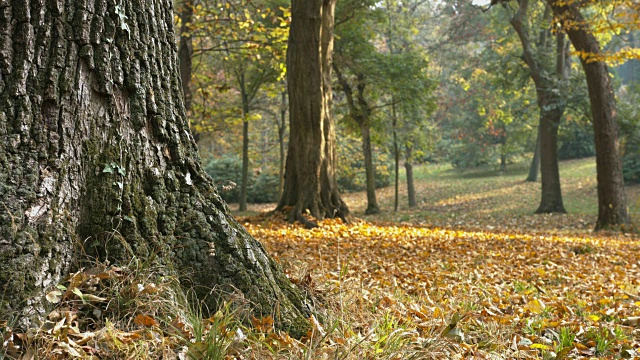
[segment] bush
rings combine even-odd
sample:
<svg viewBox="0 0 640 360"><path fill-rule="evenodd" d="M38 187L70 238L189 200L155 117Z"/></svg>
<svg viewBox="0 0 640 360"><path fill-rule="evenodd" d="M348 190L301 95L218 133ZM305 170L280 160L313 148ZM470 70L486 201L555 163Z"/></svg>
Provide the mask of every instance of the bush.
<svg viewBox="0 0 640 360"><path fill-rule="evenodd" d="M242 176L242 162L239 157L232 155L226 155L220 158L213 158L206 162L205 171L215 180L220 196L228 203L235 203L239 202L240 196L240 188ZM248 178L247 203L265 203L276 202L278 195L279 179L277 174L266 172L262 172L257 176L250 170ZM233 182L236 186L231 186Z"/></svg>

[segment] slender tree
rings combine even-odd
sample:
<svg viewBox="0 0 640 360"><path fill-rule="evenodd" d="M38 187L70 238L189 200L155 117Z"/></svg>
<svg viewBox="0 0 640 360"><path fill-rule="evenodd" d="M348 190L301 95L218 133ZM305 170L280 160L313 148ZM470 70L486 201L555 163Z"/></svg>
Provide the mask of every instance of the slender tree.
<svg viewBox="0 0 640 360"><path fill-rule="evenodd" d="M289 221L299 221L312 228L316 224L301 215L307 210L314 217L318 219L337 216L348 222L350 215L349 209L340 196L335 178L335 133L331 117L331 65L332 61L335 0L293 0L291 9L292 17L287 54L290 135L285 170L285 182L282 196L276 209L278 211L289 211Z"/></svg>
<svg viewBox="0 0 640 360"><path fill-rule="evenodd" d="M204 172L186 118L177 60L172 2L156 0L116 2L72 0L63 2L41 0L4 2L0 30L0 49L0 61L3 65L0 85L0 240L0 318L5 319L11 314L27 320L44 314L44 294L58 283L68 271L84 264L84 254L92 261L124 262L135 256L165 266L168 274L177 271L207 304L211 310L215 310L215 296L210 296L213 287L242 294L250 301L257 316L278 312L277 325L298 335L306 334L309 311L299 290L288 281L281 268L230 214L227 206L220 198L212 181Z"/></svg>

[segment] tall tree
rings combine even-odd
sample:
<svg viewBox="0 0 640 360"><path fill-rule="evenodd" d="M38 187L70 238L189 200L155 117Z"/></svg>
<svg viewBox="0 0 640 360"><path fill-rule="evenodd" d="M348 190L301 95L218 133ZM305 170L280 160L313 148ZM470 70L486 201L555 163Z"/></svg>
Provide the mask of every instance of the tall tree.
<svg viewBox="0 0 640 360"><path fill-rule="evenodd" d="M285 181L282 195L276 210L281 211L289 210L289 221L299 221L312 228L316 224L306 219L302 214L308 210L311 216L319 219L337 216L348 221L350 216L349 209L340 196L335 178L335 133L331 116L331 65L332 61L335 0L293 0L291 10L292 16L287 55L290 134L285 171Z"/></svg>
<svg viewBox="0 0 640 360"><path fill-rule="evenodd" d="M586 77L593 120L596 154L598 201L598 216L596 224L596 230L612 227L616 227L628 225L630 221L627 206L618 141L618 125L616 119L616 104L610 75L599 43L590 24L580 11L580 3L573 1L560 1L550 0L548 2L577 52L581 54L580 60Z"/></svg>
<svg viewBox="0 0 640 360"><path fill-rule="evenodd" d="M540 205L535 213L566 213L562 198L558 159L558 128L564 112L566 102L563 96L560 86L566 78L566 56L565 35L560 32L556 34L556 40L555 44L549 39L551 14L550 9L546 9L542 16L543 26L536 44L532 39L530 19L532 18L529 0L518 0L518 8L510 20L510 22L518 35L523 49L523 58L530 71L530 75L536 87L537 102L540 109L540 121L538 134L542 188ZM555 64L547 58L553 54L552 48L555 48L556 59Z"/></svg>
<svg viewBox="0 0 640 360"><path fill-rule="evenodd" d="M62 2L42 1L4 3L0 24L0 49L0 61L3 65L0 88L0 201L0 319L11 313L22 315L23 319L44 314L44 291L55 286L70 269L84 264L82 254L88 254L87 259L117 263L130 260L131 256L148 259L165 266L168 273L178 271L211 310L215 310L214 296L209 296L213 288L242 293L250 302L256 315L268 315L278 310L278 326L299 335L306 333L309 311L299 290L291 285L280 267L230 214L211 180L204 172L186 119L177 61L172 2L159 0L115 2L78 0Z"/></svg>
<svg viewBox="0 0 640 360"><path fill-rule="evenodd" d="M371 134L376 97L370 98L371 92L370 87L375 85L370 78L376 75L371 73L377 70L370 64L375 63L376 50L371 41L374 35L367 23L366 11L368 4L362 3L360 9L349 8L349 20L341 23L338 29L339 39L336 44L334 61L332 65L338 80L339 88L345 95L345 100L348 110L348 119L355 123L362 137L366 182L367 207L365 211L366 215L379 213L380 209L377 201L375 187L375 170L373 162L373 155Z"/></svg>

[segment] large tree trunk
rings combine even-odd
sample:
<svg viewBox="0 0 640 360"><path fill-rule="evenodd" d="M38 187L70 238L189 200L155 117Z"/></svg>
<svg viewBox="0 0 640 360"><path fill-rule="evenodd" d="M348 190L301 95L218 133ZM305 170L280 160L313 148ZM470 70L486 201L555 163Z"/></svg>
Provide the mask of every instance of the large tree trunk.
<svg viewBox="0 0 640 360"><path fill-rule="evenodd" d="M540 125L538 125L538 129L536 137L536 143L535 148L528 175L525 181L530 182L536 182L537 180L540 167Z"/></svg>
<svg viewBox="0 0 640 360"><path fill-rule="evenodd" d="M278 264L269 257L260 243L255 240L229 214L229 209L219 196L211 179L205 174L187 123L178 68L171 1L137 0L122 2L120 6L103 0L47 1L4 1L0 8L0 209L0 318L20 312L24 325L45 312L44 294L58 283L64 275L87 260L109 261L114 264L129 261L132 255L145 259L154 257L159 265L165 265L168 273L176 269L190 280L187 286L195 289L208 306L215 306L215 296L207 296L214 286L222 291L239 291L253 304L256 316L279 313L278 326L300 336L306 332L308 311L300 291L291 285Z"/></svg>
<svg viewBox="0 0 640 360"><path fill-rule="evenodd" d="M367 207L365 211L367 215L380 213L379 207L377 203L375 183L375 171L373 161L371 142L370 129L368 122L363 122L360 127L363 139L363 150L365 166L366 178Z"/></svg>
<svg viewBox="0 0 640 360"><path fill-rule="evenodd" d="M598 201L598 218L596 224L596 230L613 227L625 226L629 224L630 220L627 207L619 148L618 125L616 119L616 109L615 98L608 70L605 62L592 59L588 61L581 57L581 63L585 73L587 82L593 120L596 154ZM561 4L551 0L549 3L555 13L565 22L563 26L573 45L577 51L595 56L601 55L601 48L588 25L574 25L578 24L587 24L575 4Z"/></svg>
<svg viewBox="0 0 640 360"><path fill-rule="evenodd" d="M290 117L290 135L285 172L285 182L282 196L276 209L280 211L290 208L289 221L302 221L308 228L316 225L303 217L302 213L308 210L312 216L319 219L337 216L348 221L350 216L348 208L341 198L335 178L335 133L330 115L331 97L331 61L333 46L333 35L335 0L292 0L292 19L287 54L288 86Z"/></svg>
<svg viewBox="0 0 640 360"><path fill-rule="evenodd" d="M540 122L539 129L541 180L542 184L541 201L536 213L567 213L563 205L559 173L557 150L557 136L559 123L564 112L564 101L561 94L555 86L556 80L563 80L563 72L564 64L562 55L557 57L555 73L556 77L552 77L553 70L545 67L548 62L544 58L548 53L544 46L547 41L541 40L536 52L530 38L529 29L526 22L529 0L518 0L519 8L510 21L520 40L523 50L523 58L530 71L530 75L536 87L537 102L540 109ZM556 50L564 53L564 47L556 46ZM558 34L558 43L563 38L563 34Z"/></svg>

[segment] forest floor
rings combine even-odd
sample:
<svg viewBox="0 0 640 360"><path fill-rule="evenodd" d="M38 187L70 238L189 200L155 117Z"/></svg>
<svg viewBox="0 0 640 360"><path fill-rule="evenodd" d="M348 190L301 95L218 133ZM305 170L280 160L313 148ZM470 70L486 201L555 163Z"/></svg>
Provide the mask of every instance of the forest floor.
<svg viewBox="0 0 640 360"><path fill-rule="evenodd" d="M417 209L407 209L405 186L401 183L400 211L393 212L393 188L383 188L377 192L382 213L365 217L366 197L362 192L343 195L357 219L348 225L334 219L320 221L318 228L308 230L299 224L288 224L282 214L266 216L275 204L252 205L249 211L235 216L283 267L292 281L307 292L318 311L310 320L314 328L302 339L294 339L273 328L273 318L251 319L228 303L213 316L203 320L201 310L190 305L176 280L136 258L126 267L104 266L104 270L84 269L70 276L69 285L76 297L61 303L41 328L25 334L3 333L3 347L10 358L161 359L598 359L634 358L640 356L640 237L636 231L593 233L596 214L596 186L594 158L560 163L566 215L532 215L538 203L540 183L524 183L527 168L515 166L502 174L496 171L456 171L447 166L429 165L416 167ZM638 225L640 187L627 188L631 214ZM60 291L53 291L46 296L52 302L60 301ZM88 320L97 318L108 319L99 325ZM119 304L106 309L97 304Z"/></svg>
<svg viewBox="0 0 640 360"><path fill-rule="evenodd" d="M347 225L338 220L322 220L318 229L308 230L297 224L287 224L284 219L254 215L273 208L273 204L252 207L253 216L239 218L249 230L284 267L293 278L326 301L331 309L323 324L331 329L321 345L316 345L313 358L333 358L336 353L349 358L487 358L498 359L633 358L640 355L640 237L633 231L619 233L593 232L597 210L595 159L561 162L562 187L567 215L532 215L538 205L540 183L525 183L526 168L517 166L504 173L493 171L457 171L447 166L427 165L416 168L417 209L407 209L405 185L401 183L399 212L393 212L393 187L380 189L377 193L382 213L364 217L365 193L344 194L345 200L359 220ZM630 186L627 191L632 216L638 224L640 186Z"/></svg>

